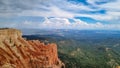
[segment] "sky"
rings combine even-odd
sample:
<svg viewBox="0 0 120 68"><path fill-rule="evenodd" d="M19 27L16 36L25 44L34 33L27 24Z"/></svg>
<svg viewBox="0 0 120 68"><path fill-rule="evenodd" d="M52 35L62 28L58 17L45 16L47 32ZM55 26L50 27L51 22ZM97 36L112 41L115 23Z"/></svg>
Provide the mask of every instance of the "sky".
<svg viewBox="0 0 120 68"><path fill-rule="evenodd" d="M0 28L8 27L13 28L27 28L44 29L93 29L110 30L120 30L120 9L119 4L120 6L120 0L0 0Z"/></svg>

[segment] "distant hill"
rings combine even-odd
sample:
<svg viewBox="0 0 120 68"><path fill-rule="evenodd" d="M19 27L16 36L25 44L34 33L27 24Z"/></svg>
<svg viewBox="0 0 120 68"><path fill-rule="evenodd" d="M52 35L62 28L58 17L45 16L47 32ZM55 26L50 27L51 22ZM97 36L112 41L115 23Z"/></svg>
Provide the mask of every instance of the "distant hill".
<svg viewBox="0 0 120 68"><path fill-rule="evenodd" d="M34 30L34 33L33 33L29 35L22 36L28 39L37 39L42 41L46 43L49 42L49 43L53 42L57 44L58 48L59 58L65 63L66 67L67 68L119 68L120 64L120 31L108 30L69 30L57 29L53 30Z"/></svg>

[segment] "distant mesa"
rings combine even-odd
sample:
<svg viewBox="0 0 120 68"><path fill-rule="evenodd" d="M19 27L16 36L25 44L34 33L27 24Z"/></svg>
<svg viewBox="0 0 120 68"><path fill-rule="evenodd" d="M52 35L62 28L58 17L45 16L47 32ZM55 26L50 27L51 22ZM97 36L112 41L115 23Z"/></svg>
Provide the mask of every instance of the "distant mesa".
<svg viewBox="0 0 120 68"><path fill-rule="evenodd" d="M46 45L38 40L26 40L23 38L22 37L22 32L20 30L14 29L5 28L1 28L0 31L0 68L65 68L64 62L63 64L58 57L57 50L57 45L53 43L52 44L48 44Z"/></svg>
<svg viewBox="0 0 120 68"><path fill-rule="evenodd" d="M8 29L10 28L0 28L0 30Z"/></svg>

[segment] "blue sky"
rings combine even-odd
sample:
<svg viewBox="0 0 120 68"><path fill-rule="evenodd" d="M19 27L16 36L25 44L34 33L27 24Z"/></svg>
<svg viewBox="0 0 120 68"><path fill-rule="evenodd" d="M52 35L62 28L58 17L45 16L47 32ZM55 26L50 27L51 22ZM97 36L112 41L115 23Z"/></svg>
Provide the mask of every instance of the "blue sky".
<svg viewBox="0 0 120 68"><path fill-rule="evenodd" d="M51 29L55 28L53 29L98 29L116 30L120 30L120 9L119 4L120 6L120 0L0 0L0 25L1 29L3 27L22 28L36 28L40 29L42 28Z"/></svg>

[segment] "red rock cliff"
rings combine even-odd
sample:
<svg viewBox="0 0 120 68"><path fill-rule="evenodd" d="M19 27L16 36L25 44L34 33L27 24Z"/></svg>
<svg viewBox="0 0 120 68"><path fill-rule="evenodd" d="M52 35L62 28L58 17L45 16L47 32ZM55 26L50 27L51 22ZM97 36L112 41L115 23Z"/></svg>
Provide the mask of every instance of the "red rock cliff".
<svg viewBox="0 0 120 68"><path fill-rule="evenodd" d="M32 40L26 41L26 40L22 38L22 34L19 30L13 29L0 29L0 68L64 68L64 64L59 60L57 52L57 48L56 44L48 44L46 45L38 40Z"/></svg>

